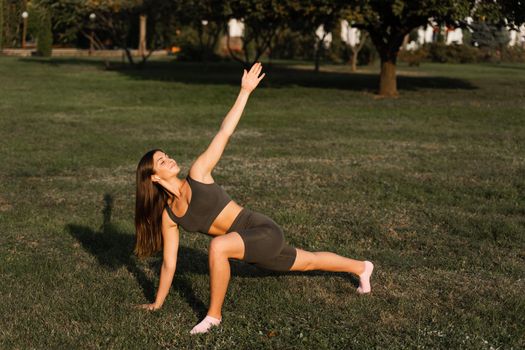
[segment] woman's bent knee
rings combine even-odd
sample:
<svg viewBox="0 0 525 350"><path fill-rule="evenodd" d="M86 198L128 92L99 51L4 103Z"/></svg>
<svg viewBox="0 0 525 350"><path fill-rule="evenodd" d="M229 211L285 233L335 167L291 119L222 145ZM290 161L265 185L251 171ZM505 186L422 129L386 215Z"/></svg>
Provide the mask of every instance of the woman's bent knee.
<svg viewBox="0 0 525 350"><path fill-rule="evenodd" d="M232 232L227 234L213 238L210 242L209 247L209 254L210 258L215 257L223 257L241 259L244 253L244 245L241 238L239 234L235 232Z"/></svg>
<svg viewBox="0 0 525 350"><path fill-rule="evenodd" d="M209 248L209 254L210 256L215 255L220 255L224 254L225 250L225 244L219 238L221 237L215 237L210 241Z"/></svg>

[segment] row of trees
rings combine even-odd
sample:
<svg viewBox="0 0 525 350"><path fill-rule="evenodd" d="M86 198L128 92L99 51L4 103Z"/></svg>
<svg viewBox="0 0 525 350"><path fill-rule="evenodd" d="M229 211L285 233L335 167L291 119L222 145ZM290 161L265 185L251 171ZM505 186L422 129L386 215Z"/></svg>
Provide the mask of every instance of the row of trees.
<svg viewBox="0 0 525 350"><path fill-rule="evenodd" d="M390 96L397 94L396 65L398 54L404 38L415 28L426 25L430 19L442 24L457 26L466 26L464 19L470 16L500 26L504 25L517 26L525 22L525 0L422 0L418 1L400 0L199 0L187 1L165 0L31 0L32 5L52 13L55 40L59 42L71 41L79 35L102 45L101 37L109 38L112 43L126 51L129 61L134 62L128 48L138 35L135 31L139 16L147 16L148 46L151 50L172 45L181 26L187 26L193 29L203 56L211 55L221 33L230 34L225 28L231 18L242 19L245 29L242 38L242 51L238 52L228 45L232 58L246 65L250 65L264 54L271 54L279 36L286 31L298 32L307 37L314 38L316 63L324 50L324 37L319 38L315 31L322 25L325 33L331 33L344 18L355 27L367 33L378 52L381 62L379 94ZM96 15L96 24L89 20L91 12ZM4 2L3 9L14 0L0 0ZM141 62L146 62L149 53L144 53Z"/></svg>

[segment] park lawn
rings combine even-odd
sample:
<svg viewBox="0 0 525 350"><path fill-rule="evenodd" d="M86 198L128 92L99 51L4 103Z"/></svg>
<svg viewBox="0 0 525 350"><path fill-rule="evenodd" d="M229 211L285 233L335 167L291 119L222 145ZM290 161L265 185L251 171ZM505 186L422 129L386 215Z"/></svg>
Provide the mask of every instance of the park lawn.
<svg viewBox="0 0 525 350"><path fill-rule="evenodd" d="M324 66L318 75L302 67L278 63L270 69L262 87L254 92L239 126L213 176L240 205L265 213L283 226L288 243L310 251L327 251L375 262L371 296L356 295L356 277L328 272L274 273L232 260L232 277L223 311L223 325L206 335L190 336L189 331L205 314L209 298L207 256L208 236L181 232L178 266L172 289L163 308L154 314L138 310L132 306L153 301L159 277L160 255L141 262L133 256L134 172L139 159L148 149L161 147L177 160L185 174L191 161L205 148L237 95L240 70L234 63L197 64L153 60L144 70L123 69L105 70L101 61L73 59L23 59L0 57L0 229L0 348L215 348L219 349L298 348L344 349L349 348L525 348L525 110L525 66L516 64L458 65L423 64L420 68L399 66L400 98L382 99L376 97L377 67L365 68L352 75L345 66Z"/></svg>

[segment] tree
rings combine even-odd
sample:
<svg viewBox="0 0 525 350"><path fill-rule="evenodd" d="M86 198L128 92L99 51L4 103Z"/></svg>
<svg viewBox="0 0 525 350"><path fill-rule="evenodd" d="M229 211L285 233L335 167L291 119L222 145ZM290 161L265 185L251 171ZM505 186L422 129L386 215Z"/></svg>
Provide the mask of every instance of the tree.
<svg viewBox="0 0 525 350"><path fill-rule="evenodd" d="M52 40L53 42L51 17L47 9L42 9L38 21L37 44L37 54L41 56L47 57L51 56L52 52Z"/></svg>
<svg viewBox="0 0 525 350"><path fill-rule="evenodd" d="M230 46L229 30L226 28L227 40L227 44L230 55L233 59L242 63L247 67L251 66L255 62L266 52L271 50L278 32L284 28L285 23L289 21L288 5L288 1L270 0L233 0L231 1L226 1L225 14L228 18L232 18L241 19L245 26L244 33L241 39L242 40L244 57L242 58L233 52Z"/></svg>
<svg viewBox="0 0 525 350"><path fill-rule="evenodd" d="M3 42L6 47L16 47L20 45L21 33L21 16L22 12L26 10L26 5L25 1L15 0L3 0L3 26L1 29L3 38Z"/></svg>
<svg viewBox="0 0 525 350"><path fill-rule="evenodd" d="M0 49L1 51L3 47L3 43L4 35L3 37L4 25L4 17L3 13L4 7L4 0L0 0Z"/></svg>
<svg viewBox="0 0 525 350"><path fill-rule="evenodd" d="M85 18L87 18L89 13L95 13L98 28L104 30L109 36L114 44L118 47L124 50L126 56L130 64L135 64L129 45L130 41L130 31L134 22L138 22L139 15L141 12L142 0L108 0L102 1L90 0L86 0L84 4ZM145 62L148 57L143 57L143 63Z"/></svg>
<svg viewBox="0 0 525 350"><path fill-rule="evenodd" d="M97 31L109 36L115 45L129 52L128 45L128 37L132 21L137 18L140 7L144 2L141 0L40 0L35 0L38 6L50 9L54 22L54 30L60 33L60 41L69 41L76 37L79 33L86 38L91 39L89 17L91 13L96 15L96 24Z"/></svg>
<svg viewBox="0 0 525 350"><path fill-rule="evenodd" d="M278 32L275 42L270 53L271 54L270 58L293 59L301 59L306 60L313 59L313 55L314 53L312 49L315 44L314 38L305 35L301 32L297 30L293 30L288 26Z"/></svg>
<svg viewBox="0 0 525 350"><path fill-rule="evenodd" d="M142 54L141 61L138 67L142 66L155 50L171 46L176 35L176 28L179 23L178 15L176 11L176 5L173 1L159 0L143 0L141 5L138 9L138 15L146 16L148 18L147 35L146 39L149 50Z"/></svg>
<svg viewBox="0 0 525 350"><path fill-rule="evenodd" d="M518 29L525 21L525 1L519 0L502 0L496 1L490 0L480 0L476 2L471 16L475 19L469 26L472 31L471 38L471 43L485 51L485 55L490 56L495 52L496 60L501 60L501 53L510 40L510 36L507 28Z"/></svg>
<svg viewBox="0 0 525 350"><path fill-rule="evenodd" d="M397 56L404 37L417 27L426 25L431 19L441 25L453 25L457 27L466 27L465 20L468 16L479 17L485 17L488 22L517 27L525 22L525 1L521 0L425 0L419 1L397 0L357 0L349 2L348 8L354 13L354 27L367 30L380 56L381 62L381 68L379 88L379 94L385 96L397 96L396 67Z"/></svg>
<svg viewBox="0 0 525 350"><path fill-rule="evenodd" d="M474 45L481 48L485 48L490 50L499 49L501 50L503 46L507 45L510 40L510 36L508 31L502 27L484 22L474 22L469 25L473 31L471 35L471 40Z"/></svg>
<svg viewBox="0 0 525 350"><path fill-rule="evenodd" d="M325 41L329 34L335 30L338 26L342 15L341 11L346 5L346 1L336 0L305 0L300 2L290 1L288 4L290 15L293 20L292 28L299 30L306 35L315 37L314 56L315 71L319 71L320 61L325 51L327 44Z"/></svg>
<svg viewBox="0 0 525 350"><path fill-rule="evenodd" d="M351 27L345 19L345 32L347 33L347 37L343 41L345 45L347 59L351 66L351 71L356 73L357 69L357 63L358 55L361 50L365 44L368 37L368 33L364 30L356 31L356 38L360 41L351 42L350 37Z"/></svg>
<svg viewBox="0 0 525 350"><path fill-rule="evenodd" d="M169 36L175 31L165 30L173 18L174 1L150 0L34 0L38 3L49 8L53 16L53 27L60 36L59 41L71 41L79 34L91 41L93 41L97 47L101 48L105 46L98 37L107 38L115 46L123 50L130 64L140 67L144 64L154 50L166 44ZM143 53L137 65L129 47L138 45L138 37L132 35L139 24L139 16L147 16L148 20L147 41L150 50ZM95 14L94 23L89 20L91 13ZM94 26L96 30L92 30Z"/></svg>
<svg viewBox="0 0 525 350"><path fill-rule="evenodd" d="M477 0L474 8L473 15L474 19L483 21L492 24L502 26L510 26L516 29L525 23L525 1L521 0Z"/></svg>
<svg viewBox="0 0 525 350"><path fill-rule="evenodd" d="M206 61L210 59L213 55L219 39L227 23L228 18L225 12L225 5L224 1L210 0L195 0L193 1L182 1L178 3L176 12L179 20L183 25L187 25L193 28L197 32L198 47L201 60Z"/></svg>
<svg viewBox="0 0 525 350"><path fill-rule="evenodd" d="M427 24L430 18L442 23L458 23L468 16L473 0L437 0L407 1L399 0L392 1L386 0L359 0L352 3L351 8L354 12L354 27L367 31L380 56L381 62L381 67L379 89L379 94L385 96L397 96L396 68L397 56L404 38L413 29Z"/></svg>
<svg viewBox="0 0 525 350"><path fill-rule="evenodd" d="M37 2L29 2L26 9L30 15L28 23L27 32L31 37L36 38L37 45L36 52L37 55L46 57L50 57L52 53L53 36L51 15L49 9L44 4Z"/></svg>

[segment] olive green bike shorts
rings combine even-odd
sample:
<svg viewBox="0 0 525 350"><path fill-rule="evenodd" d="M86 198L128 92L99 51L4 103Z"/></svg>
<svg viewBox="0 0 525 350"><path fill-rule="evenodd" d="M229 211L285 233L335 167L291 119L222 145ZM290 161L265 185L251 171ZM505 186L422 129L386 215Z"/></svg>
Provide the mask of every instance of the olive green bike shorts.
<svg viewBox="0 0 525 350"><path fill-rule="evenodd" d="M283 231L278 224L268 217L260 213L243 208L234 221L227 232L237 232L241 237L244 243L245 251L243 261L265 269L277 271L289 271L295 261L297 253L296 249L285 242Z"/></svg>

